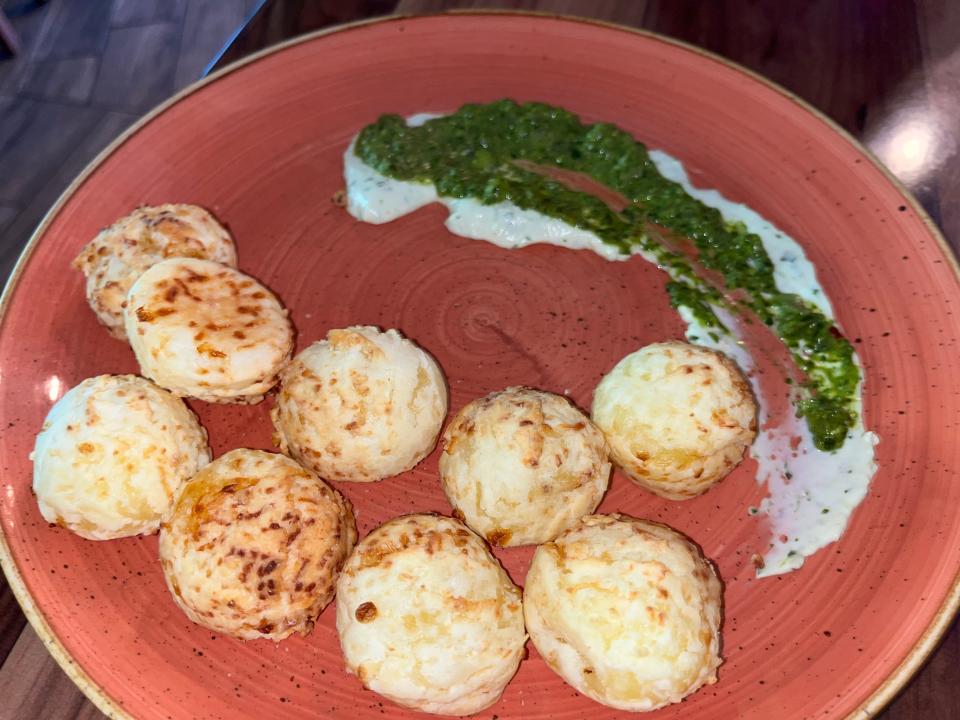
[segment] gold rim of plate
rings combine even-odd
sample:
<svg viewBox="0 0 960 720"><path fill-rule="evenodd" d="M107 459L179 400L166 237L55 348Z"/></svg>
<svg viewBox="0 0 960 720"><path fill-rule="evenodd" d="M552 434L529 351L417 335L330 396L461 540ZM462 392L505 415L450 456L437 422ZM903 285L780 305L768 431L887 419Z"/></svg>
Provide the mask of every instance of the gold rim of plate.
<svg viewBox="0 0 960 720"><path fill-rule="evenodd" d="M358 29L370 25L449 15L497 15L531 17L545 17L586 24L629 33L681 48L728 67L764 85L815 117L843 138L874 165L898 190L938 243L960 283L960 264L940 230L912 194L866 147L829 117L793 93L750 69L697 46L649 31L604 21L547 12L473 9L418 15L394 15L351 22L320 30L287 40L254 53L186 87L147 113L100 152L68 186L32 233L5 285L0 301L0 327L23 269L49 225L76 190L111 154L155 118L191 94L245 66L293 46L335 33ZM0 565L15 596L29 622L60 667L92 702L109 718L134 720L132 716L79 666L53 631L31 595L10 551L2 525L0 525ZM959 570L944 601L931 622L906 657L860 706L846 716L846 720L873 718L906 686L931 654L960 608L960 572Z"/></svg>

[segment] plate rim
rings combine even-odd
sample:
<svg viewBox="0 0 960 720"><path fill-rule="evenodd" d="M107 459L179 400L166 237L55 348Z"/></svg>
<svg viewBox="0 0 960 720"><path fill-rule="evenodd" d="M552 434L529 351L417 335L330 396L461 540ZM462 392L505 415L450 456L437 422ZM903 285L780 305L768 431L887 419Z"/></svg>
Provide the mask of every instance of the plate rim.
<svg viewBox="0 0 960 720"><path fill-rule="evenodd" d="M387 15L353 21L324 28L268 46L193 82L147 112L99 152L69 184L37 225L20 254L0 294L0 327L24 269L48 227L77 190L103 162L144 127L171 107L203 88L250 64L294 46L334 34L373 25L449 16L500 16L530 18L548 18L629 33L685 50L722 65L748 77L780 95L827 126L870 162L902 196L936 242L953 272L955 280L960 284L960 261L940 229L915 197L866 146L826 114L791 91L751 69L704 48L648 30L602 20L545 11L494 9L453 9L442 12ZM122 704L91 678L67 650L33 599L7 542L6 532L0 523L0 565L9 586L29 623L59 666L97 708L112 720L135 720ZM911 681L933 652L960 610L960 571L958 567L948 591L932 620L902 661L860 705L845 716L845 720L860 720L873 717L887 706Z"/></svg>

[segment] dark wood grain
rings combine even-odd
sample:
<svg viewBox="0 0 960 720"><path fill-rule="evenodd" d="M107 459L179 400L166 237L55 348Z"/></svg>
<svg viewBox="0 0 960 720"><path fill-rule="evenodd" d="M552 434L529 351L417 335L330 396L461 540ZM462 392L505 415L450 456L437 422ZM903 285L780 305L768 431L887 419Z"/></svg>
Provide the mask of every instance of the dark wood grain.
<svg viewBox="0 0 960 720"><path fill-rule="evenodd" d="M112 3L101 0L91 0L87 2L69 2L51 3L50 7L51 19L46 25L33 51L35 59L40 60L79 57L99 53L106 43L109 33L109 19L112 9Z"/></svg>
<svg viewBox="0 0 960 720"><path fill-rule="evenodd" d="M188 8L186 0L114 0L110 22L111 27L122 27L149 24L160 22L179 22Z"/></svg>
<svg viewBox="0 0 960 720"><path fill-rule="evenodd" d="M39 34L46 24L48 13L41 8L36 8L29 2L20 2L15 5L11 2L0 2L0 7L3 7L18 34L23 48L20 54L15 58L10 58L0 51L0 95L8 95L17 91L17 86L29 63L27 61L36 47Z"/></svg>
<svg viewBox="0 0 960 720"><path fill-rule="evenodd" d="M0 235L2 235L18 213L18 208L12 205L6 205L0 204Z"/></svg>
<svg viewBox="0 0 960 720"><path fill-rule="evenodd" d="M159 23L118 29L111 32L103 56L103 63L94 92L94 99L101 104L110 104L119 109L132 110L140 107L149 98L167 96L173 92L180 34L179 29L171 23Z"/></svg>
<svg viewBox="0 0 960 720"><path fill-rule="evenodd" d="M919 4L918 17L918 28L923 54L922 63L910 80L903 83L888 113L888 117L913 115L925 119L937 135L935 168L927 177L911 185L911 189L923 196L929 192L938 198L937 209L933 215L957 253L960 246L960 149L960 80L960 3L950 0L928 0ZM955 716L960 718L960 708ZM876 141L871 145L876 149Z"/></svg>
<svg viewBox="0 0 960 720"><path fill-rule="evenodd" d="M216 66L222 67L251 53L286 39L329 26L359 19L389 14L394 11L397 4L395 0L285 0L278 2L270 0L264 4L241 32L217 59Z"/></svg>
<svg viewBox="0 0 960 720"><path fill-rule="evenodd" d="M9 655L7 662L17 669L17 673L0 673L0 720L23 720L35 718L46 720L91 720L104 717L89 700L85 698L52 660L39 637L28 627L19 637Z"/></svg>
<svg viewBox="0 0 960 720"><path fill-rule="evenodd" d="M247 13L247 5L245 0L220 0L216 3L191 3L187 11L175 79L178 86L182 86L199 78L212 60L224 46L224 38L229 36L242 25Z"/></svg>
<svg viewBox="0 0 960 720"><path fill-rule="evenodd" d="M0 658L7 659L26 623L26 619L20 611L19 607L5 579L0 575Z"/></svg>
<svg viewBox="0 0 960 720"><path fill-rule="evenodd" d="M56 201L60 194L69 184L99 152L136 119L136 115L122 112L106 112L94 109L89 109L94 115L84 119L84 134L76 138L74 144L60 158L59 164L43 176L34 193L28 197L22 198L23 206L4 232L4 237L13 238L11 242L0 244L0 277L7 277L18 257L22 244L30 235L37 223Z"/></svg>
<svg viewBox="0 0 960 720"><path fill-rule="evenodd" d="M0 202L17 202L38 192L48 177L49 170L35 162L36 145L40 144L50 153L62 158L67 156L96 123L99 113L95 110L86 107L82 113L58 104L31 100L6 98L0 97L0 114L5 118L0 130L0 154L3 158L3 171L0 175Z"/></svg>
<svg viewBox="0 0 960 720"><path fill-rule="evenodd" d="M0 50L10 55L16 55L20 50L21 42L18 34L2 9L0 9Z"/></svg>
<svg viewBox="0 0 960 720"><path fill-rule="evenodd" d="M39 99L55 100L83 104L90 99L97 77L99 66L99 58L92 56L76 58L44 61L32 63L19 80L17 90Z"/></svg>
<svg viewBox="0 0 960 720"><path fill-rule="evenodd" d="M33 227L62 189L95 152L155 102L205 71L240 22L256 11L218 59L218 68L277 42L337 23L396 12L412 14L474 8L503 8L579 15L649 29L711 50L771 78L820 109L861 140L895 171L928 210L955 248L960 247L960 35L960 2L949 0L605 0L78 0L53 0L37 13L11 14L29 57L0 64L0 233L0 277L5 276ZM102 717L59 670L18 611L5 584L0 588L0 718L68 720ZM880 716L885 720L958 720L960 711L960 627L955 623L917 677ZM897 132L919 122L930 145L927 161L911 164L896 154ZM32 5L28 0L0 0L3 7Z"/></svg>

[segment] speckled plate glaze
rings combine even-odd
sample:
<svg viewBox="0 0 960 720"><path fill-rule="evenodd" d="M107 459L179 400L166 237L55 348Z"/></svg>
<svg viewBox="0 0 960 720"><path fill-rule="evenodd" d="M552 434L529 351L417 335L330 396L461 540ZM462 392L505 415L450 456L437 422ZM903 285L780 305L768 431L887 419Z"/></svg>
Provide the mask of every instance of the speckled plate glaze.
<svg viewBox="0 0 960 720"><path fill-rule="evenodd" d="M72 677L108 714L143 718L400 717L407 713L366 690L343 671L331 608L324 612L313 634L281 643L235 641L192 626L176 608L163 585L155 537L92 543L43 523L30 490L32 440L54 399L88 375L136 371L133 354L99 327L84 302L82 279L68 263L96 230L141 203L190 202L207 206L229 225L238 240L241 268L273 287L292 310L301 348L333 328L362 322L401 329L436 355L449 377L452 410L489 391L520 383L565 392L586 407L598 378L623 355L648 342L679 336L683 326L664 298L664 276L641 260L608 263L593 254L540 246L513 252L447 234L438 206L380 227L356 223L330 199L341 187L341 155L351 135L382 112L450 111L465 102L509 97L558 103L591 120L612 120L648 143L682 158L696 180L756 209L804 244L867 368L867 424L878 432L880 472L846 535L793 574L757 581L749 558L766 540L764 527L746 513L762 497L749 461L708 495L680 504L657 500L616 475L601 508L665 521L693 537L716 562L726 584L725 661L717 684L656 715L665 718L755 718L868 717L906 681L933 646L956 608L960 526L960 486L956 481L960 312L956 264L917 206L845 135L793 97L716 58L657 37L592 23L544 17L495 14L396 19L354 26L285 45L190 89L135 128L80 178L43 224L5 297L0 346L3 567L35 626ZM501 701L482 717L618 717L564 686L532 649ZM389 517L412 511L450 511L438 485L436 452L411 473L374 485L339 485L356 506L361 534ZM195 404L218 454L238 446L270 448L269 401L256 407ZM498 551L513 578L522 585L530 550Z"/></svg>

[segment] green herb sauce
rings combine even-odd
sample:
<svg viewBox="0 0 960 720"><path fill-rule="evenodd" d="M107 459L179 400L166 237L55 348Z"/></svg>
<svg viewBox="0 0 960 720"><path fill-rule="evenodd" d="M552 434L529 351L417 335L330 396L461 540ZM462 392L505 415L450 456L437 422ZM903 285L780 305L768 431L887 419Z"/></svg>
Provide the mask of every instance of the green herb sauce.
<svg viewBox="0 0 960 720"><path fill-rule="evenodd" d="M719 211L690 196L681 185L662 177L643 145L611 123L584 124L573 113L544 104L505 101L466 105L456 112L411 128L399 115L385 115L361 131L354 146L357 157L381 173L398 180L433 184L440 196L474 199L488 205L505 202L549 216L590 232L625 254L640 250L651 256L672 277L667 289L673 307L687 306L701 324L718 333L727 332L713 308L749 309L781 339L805 377L795 401L798 415L805 418L817 448L829 451L841 447L856 419L855 399L860 377L852 346L820 310L796 295L778 291L774 279L774 267L759 238L740 223L725 222ZM582 173L622 195L629 204L619 212L599 198L517 164L517 160ZM748 298L734 302L698 275L689 257L668 248L653 229L664 228L673 236L687 239L697 248L699 264L722 275L728 290L744 290Z"/></svg>

